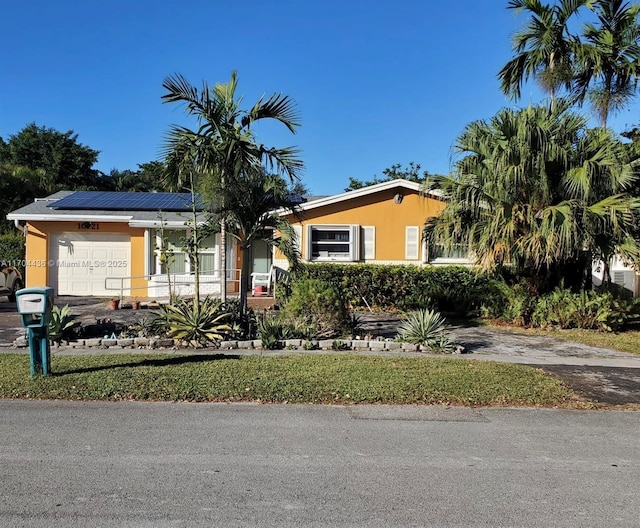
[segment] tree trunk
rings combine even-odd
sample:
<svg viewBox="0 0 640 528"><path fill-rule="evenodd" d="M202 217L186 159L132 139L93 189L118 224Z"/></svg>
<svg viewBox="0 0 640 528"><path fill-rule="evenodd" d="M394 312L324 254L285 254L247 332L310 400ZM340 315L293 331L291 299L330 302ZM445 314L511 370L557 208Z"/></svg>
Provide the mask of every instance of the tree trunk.
<svg viewBox="0 0 640 528"><path fill-rule="evenodd" d="M243 245L241 249L242 253L242 264L240 284L240 308L242 316L248 312L248 302L247 298L248 296L249 282L250 260L250 253L249 248Z"/></svg>
<svg viewBox="0 0 640 528"><path fill-rule="evenodd" d="M223 303L226 303L227 297L227 251L227 237L226 220L223 218L220 223L221 230L220 231L221 260L221 298Z"/></svg>
<svg viewBox="0 0 640 528"><path fill-rule="evenodd" d="M192 233L193 239L193 248L192 263L194 275L194 306L200 307L200 279L199 256L199 249L198 228L197 220L196 199L196 194L194 184L193 175L191 178L191 197L192 203L193 225L193 229Z"/></svg>

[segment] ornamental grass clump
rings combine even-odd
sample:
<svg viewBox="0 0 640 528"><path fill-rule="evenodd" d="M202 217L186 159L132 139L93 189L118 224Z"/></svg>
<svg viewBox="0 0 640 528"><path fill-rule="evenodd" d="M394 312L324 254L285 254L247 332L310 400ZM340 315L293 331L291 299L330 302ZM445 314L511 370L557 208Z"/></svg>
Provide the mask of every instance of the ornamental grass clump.
<svg viewBox="0 0 640 528"><path fill-rule="evenodd" d="M398 328L398 334L397 339L400 341L420 345L434 352L452 352L454 344L446 334L448 328L445 319L440 313L435 310L427 309L421 309L407 314Z"/></svg>

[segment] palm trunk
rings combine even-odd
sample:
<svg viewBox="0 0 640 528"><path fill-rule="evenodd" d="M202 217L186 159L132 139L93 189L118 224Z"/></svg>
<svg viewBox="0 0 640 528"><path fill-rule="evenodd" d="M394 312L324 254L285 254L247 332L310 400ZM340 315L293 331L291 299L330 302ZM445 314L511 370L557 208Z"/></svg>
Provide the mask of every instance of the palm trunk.
<svg viewBox="0 0 640 528"><path fill-rule="evenodd" d="M196 198L193 176L191 178L191 197L192 203L193 225L193 229L192 233L193 239L193 250L192 263L194 274L194 305L199 308L200 304L200 279L199 256L199 250L198 227L197 221Z"/></svg>
<svg viewBox="0 0 640 528"><path fill-rule="evenodd" d="M240 283L240 308L242 316L248 312L248 302L247 298L248 296L250 263L250 253L249 248L244 246L241 248L242 254L242 263Z"/></svg>
<svg viewBox="0 0 640 528"><path fill-rule="evenodd" d="M227 230L226 219L223 217L220 222L220 234L221 256L221 271L222 275L221 280L221 299L224 304L227 300ZM225 183L224 170L221 177L221 184L222 194L221 203L223 214L224 214L225 199L224 194L226 192Z"/></svg>
<svg viewBox="0 0 640 528"><path fill-rule="evenodd" d="M223 303L226 303L227 297L227 261L226 263L227 255L227 237L226 220L223 218L220 223L220 235L221 257L221 298Z"/></svg>

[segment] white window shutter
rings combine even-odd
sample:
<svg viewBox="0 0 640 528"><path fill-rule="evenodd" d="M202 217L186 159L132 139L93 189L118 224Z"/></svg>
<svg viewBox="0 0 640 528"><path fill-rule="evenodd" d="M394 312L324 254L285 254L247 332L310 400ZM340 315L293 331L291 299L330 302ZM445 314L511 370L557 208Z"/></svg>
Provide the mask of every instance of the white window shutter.
<svg viewBox="0 0 640 528"><path fill-rule="evenodd" d="M419 257L419 226L406 226L405 243L405 260L417 260Z"/></svg>
<svg viewBox="0 0 640 528"><path fill-rule="evenodd" d="M302 225L296 225L292 225L292 226L295 236L294 245L296 249L300 254L302 257Z"/></svg>
<svg viewBox="0 0 640 528"><path fill-rule="evenodd" d="M360 225L350 225L350 261L360 261Z"/></svg>
<svg viewBox="0 0 640 528"><path fill-rule="evenodd" d="M375 259L375 226L362 226L363 238L363 256L364 260L371 260Z"/></svg>
<svg viewBox="0 0 640 528"><path fill-rule="evenodd" d="M311 261L313 253L312 252L312 225L306 225L306 241L305 246L306 254L303 255L303 260Z"/></svg>

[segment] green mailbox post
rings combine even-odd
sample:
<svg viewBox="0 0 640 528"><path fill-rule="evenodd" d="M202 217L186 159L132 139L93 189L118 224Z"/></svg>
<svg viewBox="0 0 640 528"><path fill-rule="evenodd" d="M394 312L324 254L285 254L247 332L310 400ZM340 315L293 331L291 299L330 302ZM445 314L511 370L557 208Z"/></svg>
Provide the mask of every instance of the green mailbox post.
<svg viewBox="0 0 640 528"><path fill-rule="evenodd" d="M27 328L30 352L31 377L35 376L36 372L41 372L45 376L49 374L50 363L49 325L53 306L54 289L50 287L36 287L23 289L16 291L16 304L22 320L23 327Z"/></svg>

